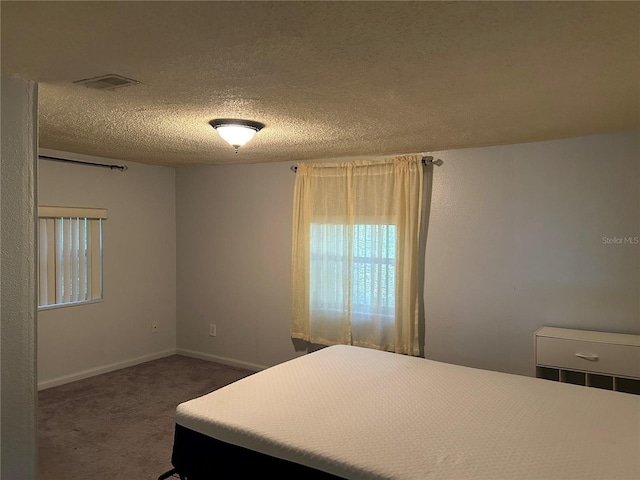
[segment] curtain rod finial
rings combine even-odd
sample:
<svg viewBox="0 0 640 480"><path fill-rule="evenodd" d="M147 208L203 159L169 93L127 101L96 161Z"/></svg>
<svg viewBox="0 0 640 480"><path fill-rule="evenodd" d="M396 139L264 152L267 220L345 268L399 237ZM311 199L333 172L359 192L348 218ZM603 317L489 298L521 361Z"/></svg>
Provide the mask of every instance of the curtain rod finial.
<svg viewBox="0 0 640 480"><path fill-rule="evenodd" d="M422 159L424 164L433 164L437 166L441 166L444 162L440 159L436 159L435 161L433 156L431 156L423 154L423 158Z"/></svg>

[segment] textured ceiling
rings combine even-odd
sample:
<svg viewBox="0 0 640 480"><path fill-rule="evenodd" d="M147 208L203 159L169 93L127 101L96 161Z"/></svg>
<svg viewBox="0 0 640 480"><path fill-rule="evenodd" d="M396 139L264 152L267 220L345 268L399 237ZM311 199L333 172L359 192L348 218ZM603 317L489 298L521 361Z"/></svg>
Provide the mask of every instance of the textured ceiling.
<svg viewBox="0 0 640 480"><path fill-rule="evenodd" d="M247 163L406 153L541 140L640 129L640 4L634 2L104 2L1 2L2 75L18 75L39 81L40 147L160 165ZM267 126L236 155L208 124L209 120L222 117L243 118L263 122ZM92 90L70 82L113 72L140 81L140 85L105 91Z"/></svg>

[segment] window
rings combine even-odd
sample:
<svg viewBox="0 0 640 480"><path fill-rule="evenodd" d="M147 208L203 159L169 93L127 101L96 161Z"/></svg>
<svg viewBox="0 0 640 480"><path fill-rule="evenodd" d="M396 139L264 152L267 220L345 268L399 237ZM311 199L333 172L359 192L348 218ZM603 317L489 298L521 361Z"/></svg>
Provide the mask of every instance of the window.
<svg viewBox="0 0 640 480"><path fill-rule="evenodd" d="M420 221L424 198L422 160L421 155L409 155L381 161L364 160L339 163L301 163L297 166L294 192L292 246L292 298L291 337L321 345L348 344L414 355L420 355L420 343L418 337L419 305Z"/></svg>
<svg viewBox="0 0 640 480"><path fill-rule="evenodd" d="M102 222L107 218L106 209L96 209L60 207L39 207L39 307L48 307L94 301L102 298Z"/></svg>
<svg viewBox="0 0 640 480"><path fill-rule="evenodd" d="M335 224L321 224L313 223L311 227L311 255L310 276L311 292L310 307L312 311L343 311L348 310L358 319L367 319L376 316L388 321L393 321L395 314L396 225L358 224L353 225ZM350 282L350 289L343 288L343 282L346 277ZM349 298L345 298L344 292L350 292ZM344 271L351 271L348 276L343 275Z"/></svg>

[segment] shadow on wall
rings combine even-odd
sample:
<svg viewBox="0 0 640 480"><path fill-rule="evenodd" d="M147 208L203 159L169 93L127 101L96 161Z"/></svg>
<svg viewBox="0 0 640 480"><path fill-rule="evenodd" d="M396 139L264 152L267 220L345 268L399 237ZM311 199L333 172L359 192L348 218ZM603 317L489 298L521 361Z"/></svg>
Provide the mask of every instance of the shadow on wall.
<svg viewBox="0 0 640 480"><path fill-rule="evenodd" d="M433 177L433 164L429 163L424 168L424 177L423 198L421 224L419 244L419 274L418 285L423 287L418 289L418 334L420 349L420 356L425 358L425 337L426 331L424 298L425 270L426 246L429 226Z"/></svg>

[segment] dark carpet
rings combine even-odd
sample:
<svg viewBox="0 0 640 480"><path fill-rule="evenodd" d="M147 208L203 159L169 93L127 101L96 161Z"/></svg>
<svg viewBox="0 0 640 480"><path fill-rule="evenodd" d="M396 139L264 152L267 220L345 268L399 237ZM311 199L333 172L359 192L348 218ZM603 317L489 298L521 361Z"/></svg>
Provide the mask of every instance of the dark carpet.
<svg viewBox="0 0 640 480"><path fill-rule="evenodd" d="M38 422L39 480L105 480L122 479L153 480L172 467L170 463L174 428L175 408L179 403L210 392L253 373L247 370L182 356L176 355L104 374L39 392Z"/></svg>

